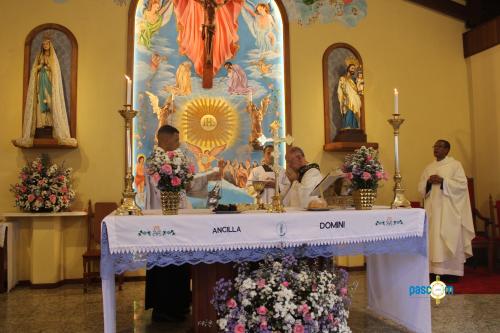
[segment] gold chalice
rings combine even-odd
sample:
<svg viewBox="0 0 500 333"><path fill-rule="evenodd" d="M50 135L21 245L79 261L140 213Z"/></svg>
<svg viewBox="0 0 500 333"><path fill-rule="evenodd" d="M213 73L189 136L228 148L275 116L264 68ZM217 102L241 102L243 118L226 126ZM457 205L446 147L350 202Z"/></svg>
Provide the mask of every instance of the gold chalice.
<svg viewBox="0 0 500 333"><path fill-rule="evenodd" d="M266 185L266 181L261 181L253 180L252 183L254 189L257 195L256 197L257 201L257 209L266 209L264 204L261 201L261 195Z"/></svg>

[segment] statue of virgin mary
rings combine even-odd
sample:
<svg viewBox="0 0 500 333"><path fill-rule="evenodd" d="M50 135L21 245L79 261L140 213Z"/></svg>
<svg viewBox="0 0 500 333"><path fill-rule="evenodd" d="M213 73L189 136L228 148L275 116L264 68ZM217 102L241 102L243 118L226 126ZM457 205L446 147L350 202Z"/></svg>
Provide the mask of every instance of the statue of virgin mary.
<svg viewBox="0 0 500 333"><path fill-rule="evenodd" d="M52 127L52 136L60 145L77 146L77 142L75 138L71 138L69 128L64 96L63 86L61 72L58 59L50 38L44 38L42 42L40 51L35 59L31 70L24 112L22 137L16 140L16 145L23 147L32 147L36 129L48 128Z"/></svg>

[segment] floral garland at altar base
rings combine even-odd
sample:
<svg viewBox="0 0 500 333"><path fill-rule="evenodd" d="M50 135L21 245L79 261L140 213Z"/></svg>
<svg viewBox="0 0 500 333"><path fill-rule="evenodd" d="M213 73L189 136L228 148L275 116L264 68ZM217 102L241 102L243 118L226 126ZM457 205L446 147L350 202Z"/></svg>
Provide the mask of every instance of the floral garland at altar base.
<svg viewBox="0 0 500 333"><path fill-rule="evenodd" d="M180 198L181 191L185 191L189 184L193 179L195 168L193 163L189 163L186 157L180 149L165 152L161 147L155 147L152 156L147 161L147 172L151 177L154 184L160 192L161 197L162 211L164 215L173 215L177 214Z"/></svg>
<svg viewBox="0 0 500 333"><path fill-rule="evenodd" d="M42 153L42 156L34 160L23 167L19 175L20 182L11 186L10 191L14 193L15 197L15 205L25 211L32 212L58 212L69 208L75 197L75 193L72 188L71 177L72 169L52 164L48 155Z"/></svg>
<svg viewBox="0 0 500 333"><path fill-rule="evenodd" d="M260 263L257 269L251 270L248 263L238 263L238 273L234 281L222 279L217 282L214 291L214 296L211 302L215 309L218 318L217 323L220 332L241 333L245 332L256 333L279 333L283 332L304 333L327 332L351 332L347 322L349 314L350 299L347 285L348 273L343 270L328 271L319 269L306 260L298 260L294 257L288 256L274 260L270 258Z"/></svg>

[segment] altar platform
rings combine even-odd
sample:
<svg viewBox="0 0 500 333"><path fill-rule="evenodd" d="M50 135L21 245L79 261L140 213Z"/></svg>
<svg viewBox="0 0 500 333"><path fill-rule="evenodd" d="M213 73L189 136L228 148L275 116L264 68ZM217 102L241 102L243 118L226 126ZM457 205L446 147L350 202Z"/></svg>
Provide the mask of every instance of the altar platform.
<svg viewBox="0 0 500 333"><path fill-rule="evenodd" d="M217 279L219 265L196 265L245 261L258 261L269 255L293 254L299 247L304 257L328 257L359 254L367 255L368 305L371 310L402 325L414 332L431 332L430 300L428 296L420 297L411 296L408 291L410 286L429 285L427 246L427 235L424 209L376 209L369 211L356 211L352 210L313 212L289 209L286 214L269 214L262 212L244 212L240 214L216 215L207 210L182 210L179 216L163 216L154 211L148 212L143 216L106 216L102 227L101 270L105 332L116 332L114 274L139 268L187 263L194 264L193 326L194 332L211 332L215 329L199 325L198 321L213 319L206 311L211 293L207 275ZM204 290L203 295L196 294L197 290Z"/></svg>

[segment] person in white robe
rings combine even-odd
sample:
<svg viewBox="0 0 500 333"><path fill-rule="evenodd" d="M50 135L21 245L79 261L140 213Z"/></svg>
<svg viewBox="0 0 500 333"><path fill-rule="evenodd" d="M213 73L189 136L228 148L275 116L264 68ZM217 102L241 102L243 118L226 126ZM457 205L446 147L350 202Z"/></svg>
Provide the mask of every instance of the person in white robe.
<svg viewBox="0 0 500 333"><path fill-rule="evenodd" d="M152 321L163 322L176 322L184 320L189 311L190 299L190 265L186 264L180 266L172 265L164 267L155 267L146 271L145 306L146 309L153 308L152 317ZM180 146L178 129L169 125L164 125L158 131L157 135L158 147L155 148L154 153L165 153L168 151L178 150ZM208 193L207 186L209 180L220 179L220 175L218 169L214 168L213 172L197 175L196 174L188 189L189 196L207 196ZM145 178L145 210L157 209L161 209L160 193L154 184L150 175L146 173ZM191 208L185 192L181 194L180 208Z"/></svg>
<svg viewBox="0 0 500 333"><path fill-rule="evenodd" d="M319 165L315 163L308 163L301 148L295 146L290 148L286 156L287 168L285 172L287 179L287 184L284 184L283 202L284 206L293 207L307 208L309 201L314 197L311 197L311 193L314 189L321 181L323 177L320 172Z"/></svg>
<svg viewBox="0 0 500 333"><path fill-rule="evenodd" d="M272 198L275 194L275 174L273 170L274 158L273 153L275 148L271 145L267 145L269 146L264 147L263 154L263 160L262 165L252 168L246 184L247 191L251 194L256 194L251 182L256 181L266 181L266 185L261 195L262 202L268 204L272 203ZM281 189L286 188L289 184L284 171L280 166L280 171L278 175L280 192L281 192Z"/></svg>
<svg viewBox="0 0 500 333"><path fill-rule="evenodd" d="M425 168L418 185L418 189L424 199L424 205L429 225L429 248L430 272L434 274L460 276L464 276L464 263L467 258L473 256L471 242L475 235L467 182L464 170L460 162L448 155L450 148L449 142L445 140L438 140L433 147L436 160Z"/></svg>

